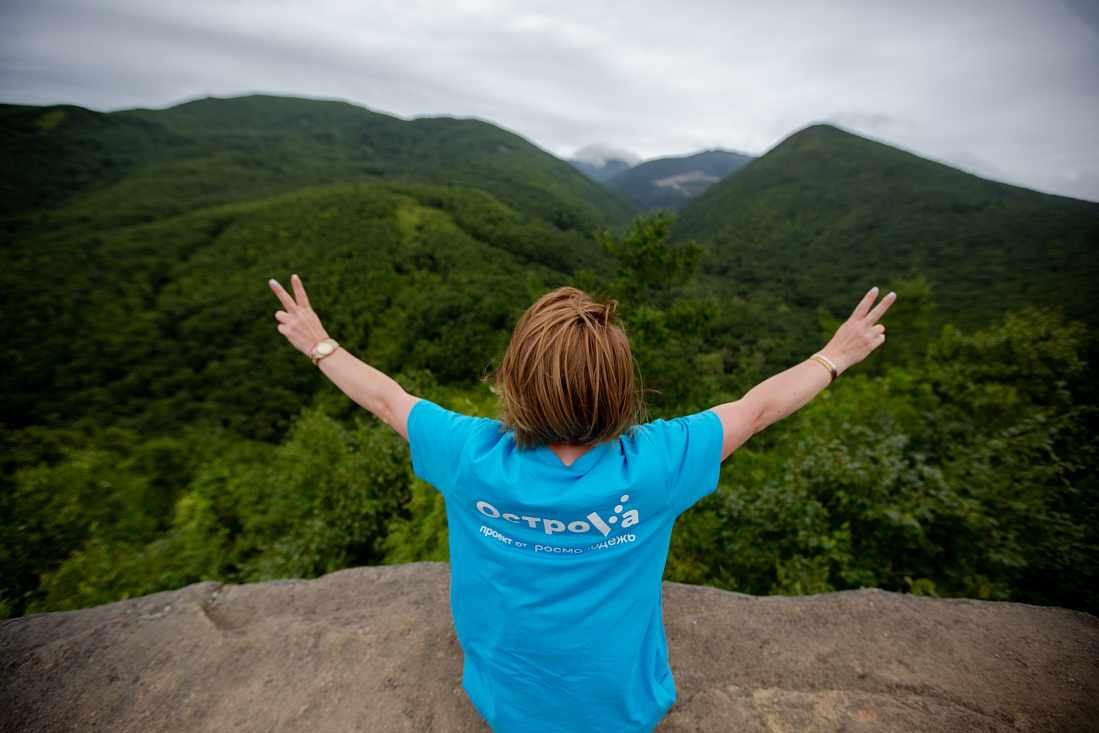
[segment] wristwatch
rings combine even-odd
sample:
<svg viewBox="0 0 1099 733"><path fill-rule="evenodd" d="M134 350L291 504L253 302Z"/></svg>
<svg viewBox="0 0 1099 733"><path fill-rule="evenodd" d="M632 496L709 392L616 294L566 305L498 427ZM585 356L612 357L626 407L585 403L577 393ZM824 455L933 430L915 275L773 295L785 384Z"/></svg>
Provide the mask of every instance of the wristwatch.
<svg viewBox="0 0 1099 733"><path fill-rule="evenodd" d="M315 344L309 353L309 357L314 365L318 365L320 360L335 352L341 346L334 339L328 338L320 341Z"/></svg>

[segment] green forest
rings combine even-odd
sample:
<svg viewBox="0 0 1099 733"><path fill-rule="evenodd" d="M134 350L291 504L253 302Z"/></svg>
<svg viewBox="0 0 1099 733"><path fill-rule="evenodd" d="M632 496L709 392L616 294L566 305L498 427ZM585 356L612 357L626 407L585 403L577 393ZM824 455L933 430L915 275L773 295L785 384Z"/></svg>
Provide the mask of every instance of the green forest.
<svg viewBox="0 0 1099 733"><path fill-rule="evenodd" d="M665 578L755 594L805 594L864 587L926 595L1018 601L1099 612L1099 498L1095 370L1099 267L1099 205L992 183L827 126L808 127L707 190L674 217L610 190L514 134L477 120L400 120L341 103L250 96L104 114L73 107L0 106L0 247L0 350L0 617L81 608L211 579L234 583L319 575L351 566L448 559L443 498L412 475L407 447L397 435L349 401L277 333L269 279L300 273L329 332L347 349L395 377L411 392L467 414L495 415L497 398L480 379L505 350L511 328L532 300L560 284L601 291L619 299L654 418L684 415L731 399L817 350L871 285L896 290L900 298L885 318L888 342L799 413L756 436L724 463L719 489L679 518Z"/></svg>

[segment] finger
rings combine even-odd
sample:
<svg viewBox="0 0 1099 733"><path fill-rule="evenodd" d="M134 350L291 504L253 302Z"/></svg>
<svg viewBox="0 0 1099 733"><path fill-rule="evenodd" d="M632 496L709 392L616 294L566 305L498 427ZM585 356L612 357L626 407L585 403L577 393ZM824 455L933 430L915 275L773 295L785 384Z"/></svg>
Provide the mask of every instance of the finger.
<svg viewBox="0 0 1099 733"><path fill-rule="evenodd" d="M851 317L860 319L866 316L878 295L879 289L875 286L866 294L853 311Z"/></svg>
<svg viewBox="0 0 1099 733"><path fill-rule="evenodd" d="M871 322L875 322L880 319L896 300L896 292L891 292L886 295L870 313Z"/></svg>
<svg viewBox="0 0 1099 733"><path fill-rule="evenodd" d="M270 278L269 285L274 292L285 309L292 310L295 306L294 300L290 296L276 280Z"/></svg>
<svg viewBox="0 0 1099 733"><path fill-rule="evenodd" d="M284 311L277 311L274 315L276 319L281 323L287 323L291 318L289 314Z"/></svg>
<svg viewBox="0 0 1099 733"><path fill-rule="evenodd" d="M310 303L303 284L298 275L294 274L291 278L291 283L294 291L298 306L302 308L311 308Z"/></svg>

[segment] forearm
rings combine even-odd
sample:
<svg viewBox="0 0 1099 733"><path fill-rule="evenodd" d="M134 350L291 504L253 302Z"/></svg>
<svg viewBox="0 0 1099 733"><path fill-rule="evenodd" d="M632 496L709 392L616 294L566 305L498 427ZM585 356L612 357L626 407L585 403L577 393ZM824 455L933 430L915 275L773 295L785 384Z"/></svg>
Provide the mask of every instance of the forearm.
<svg viewBox="0 0 1099 733"><path fill-rule="evenodd" d="M807 404L831 382L831 374L824 365L814 360L809 359L769 378L752 389L739 400L712 408L721 420L723 428L723 447L721 459L724 460L752 436L772 424L788 416Z"/></svg>
<svg viewBox="0 0 1099 733"><path fill-rule="evenodd" d="M722 461L754 434L805 406L837 376L851 366L860 362L884 341L884 327L877 322L895 300L895 293L890 293L871 311L879 289L872 288L825 347L816 356L825 357L819 360L811 358L766 380L748 392L741 400L717 406L713 410L721 419L724 434Z"/></svg>
<svg viewBox="0 0 1099 733"><path fill-rule="evenodd" d="M318 365L323 374L351 399L365 409L376 415L383 421L407 439L407 419L412 407L419 399L409 394L392 378L341 348L330 355L320 360Z"/></svg>
<svg viewBox="0 0 1099 733"><path fill-rule="evenodd" d="M832 377L827 367L816 360L809 359L771 377L750 390L741 400L749 410L752 419L751 428L754 434L792 414L807 404L831 383Z"/></svg>

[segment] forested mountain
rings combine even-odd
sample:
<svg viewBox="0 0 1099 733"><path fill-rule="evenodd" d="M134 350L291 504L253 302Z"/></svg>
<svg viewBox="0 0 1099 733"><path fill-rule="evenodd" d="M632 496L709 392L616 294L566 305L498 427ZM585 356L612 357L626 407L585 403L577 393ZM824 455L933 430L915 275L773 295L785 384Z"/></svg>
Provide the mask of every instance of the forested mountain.
<svg viewBox="0 0 1099 733"><path fill-rule="evenodd" d="M445 381L473 382L505 341L513 314L529 300L528 277L561 284L574 266L600 266L596 254L545 222L519 214L484 192L409 184L361 184L311 189L281 197L219 207L91 236L48 237L20 246L2 274L6 368L0 380L0 413L8 427L90 420L100 425L124 424L143 431L166 432L198 420L223 426L248 437L277 439L299 408L313 376L281 351L269 321L276 304L261 286L269 277L287 278L292 269L306 278L347 345L387 369L428 368Z"/></svg>
<svg viewBox="0 0 1099 733"><path fill-rule="evenodd" d="M678 523L666 577L755 593L803 593L863 586L1099 608L1099 494L1095 379L1085 359L1096 342L1075 319L1094 327L1098 205L991 183L827 127L808 128L708 189L673 224L660 213L628 222L643 208L509 132L473 120L399 120L341 103L253 97L105 114L69 107L0 107L0 359L0 615L79 607L210 578L239 582L279 577L309 577L350 565L446 558L446 513L440 496L411 476L407 449L391 431L363 415L276 333L268 278L301 274L326 325L341 343L426 397L466 413L493 414L496 398L478 379L503 349L516 318L542 291L567 282L618 298L656 417L687 414L739 396L761 379L810 355L868 286L896 287L901 296L887 318L887 346L799 414L757 437L724 466L721 488Z"/></svg>
<svg viewBox="0 0 1099 733"><path fill-rule="evenodd" d="M100 114L73 107L0 107L0 233L6 267L0 273L0 331L5 368L0 374L0 535L0 611L25 608L44 571L54 570L87 543L108 543L111 555L154 541L180 511L179 501L202 466L231 465L230 454L262 456L281 440L304 406L317 405L328 415L350 417L351 408L274 330L272 315L277 305L265 282L297 272L304 277L326 322L347 348L427 392L440 380L454 396L470 388L501 349L518 314L542 288L565 283L575 270L610 273L591 234L627 222L640 208L515 135L479 121L442 119L403 121L341 103L263 97L193 102L170 110ZM340 550L324 562L377 562L383 554L372 538L358 550ZM395 494L375 507L383 527L402 506ZM368 521L357 521L348 532L382 538ZM285 527L284 511L267 502L261 511ZM56 492L38 481L47 475L64 483Z"/></svg>
<svg viewBox="0 0 1099 733"><path fill-rule="evenodd" d="M682 210L672 233L675 241L698 241L708 252L700 267L705 280L721 297L757 298L765 291L777 296L791 308L814 310L820 305L839 315L845 310L850 291L920 274L930 287L935 320L967 327L984 326L1007 311L1031 304L1061 309L1066 317L1099 326L1099 293L1092 285L1099 280L1099 204L1045 194L985 180L823 124L794 134L758 160L715 185Z"/></svg>
<svg viewBox="0 0 1099 733"><path fill-rule="evenodd" d="M41 108L0 105L0 214L8 225L35 212L49 212L52 227L84 223L86 230L155 220L203 207L286 193L308 186L338 183L390 181L429 183L479 188L564 230L574 229L586 237L597 226L628 221L638 210L635 204L618 196L518 136L481 121L439 118L405 121L339 102L257 96L234 99L203 99L163 111L135 110L103 114L68 106Z"/></svg>
<svg viewBox="0 0 1099 733"><path fill-rule="evenodd" d="M206 310L239 295L260 305L269 295L237 293L247 272L264 280L288 268L322 264L345 246L337 271L407 283L418 264L428 270L451 258L444 275L461 279L464 288L502 268L522 267L558 283L577 267L599 270L602 264L590 235L599 228L621 224L636 212L635 204L607 190L521 138L480 121L443 119L402 121L342 103L261 97L225 100L209 99L162 111L136 110L105 115L77 108L0 107L5 269L2 273L6 369L0 381L0 420L10 427L94 416L102 423L120 415L143 415L168 427L182 418L154 417L144 409L155 394L161 402L185 392L196 407L210 396L193 381L212 363L228 364L222 349L246 346L228 337L252 330L251 320L268 310L233 309L209 319ZM256 414L259 435L282 429L294 408L284 407L279 414ZM354 181L372 181L372 187L333 189L279 199L266 198L315 186ZM190 378L171 377L172 388L142 373L155 363L186 371ZM505 315L525 299L526 270L515 269L510 283L523 293L513 305L498 301ZM210 321L210 332L193 341L177 320ZM460 189L380 187L382 181L443 183ZM174 293L191 293L185 316L164 303ZM278 392L284 385L251 373L262 390ZM187 282L198 262L204 263L199 282ZM420 237L420 212L427 210L427 235ZM137 371L122 366L141 355ZM352 265L356 257L368 258L361 271ZM375 286L370 297L393 294ZM431 295L458 299L456 290ZM430 327L445 330L446 316ZM429 256L414 248L435 248Z"/></svg>
<svg viewBox="0 0 1099 733"><path fill-rule="evenodd" d="M753 161L753 157L722 150L712 150L689 156L664 158L645 162L609 177L604 182L607 187L632 198L639 202L647 209L663 208L672 209L681 209L710 186Z"/></svg>

